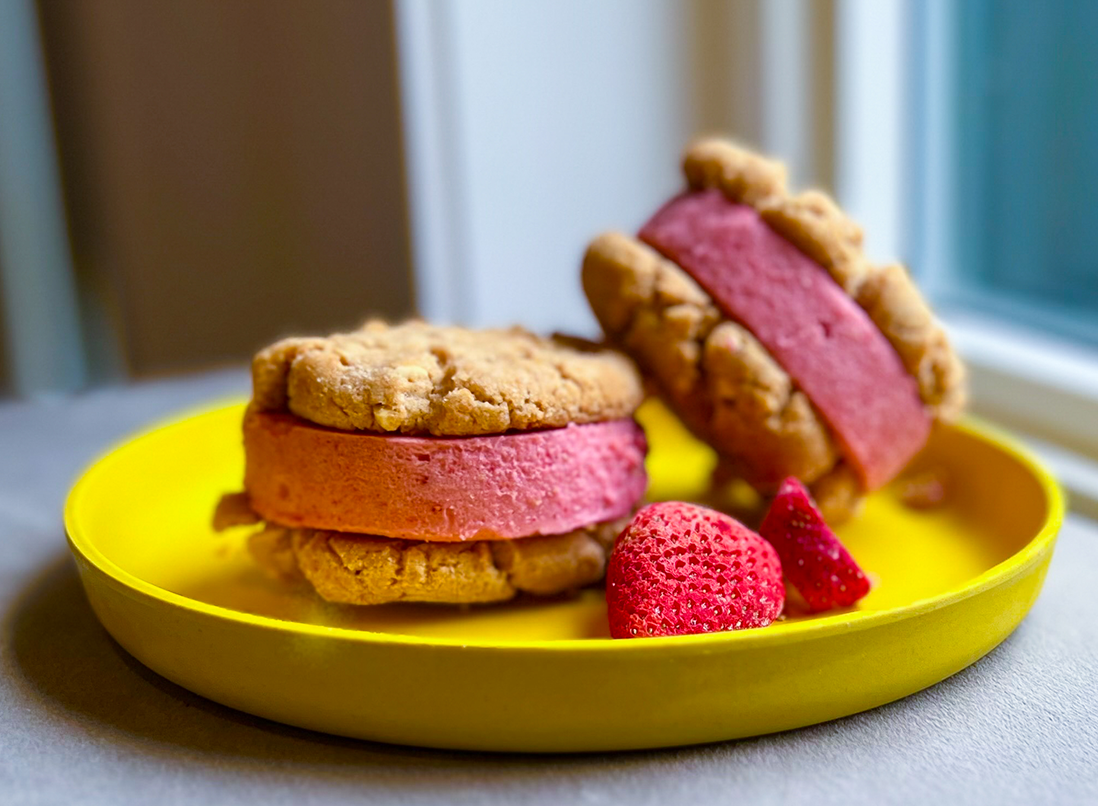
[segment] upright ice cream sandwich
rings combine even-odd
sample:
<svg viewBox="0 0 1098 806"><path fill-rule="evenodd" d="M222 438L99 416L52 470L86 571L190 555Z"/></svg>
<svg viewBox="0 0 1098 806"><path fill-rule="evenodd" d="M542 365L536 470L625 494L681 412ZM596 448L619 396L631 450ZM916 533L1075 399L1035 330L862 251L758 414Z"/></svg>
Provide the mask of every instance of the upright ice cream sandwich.
<svg viewBox="0 0 1098 806"><path fill-rule="evenodd" d="M773 493L785 477L794 476L808 484L828 518L839 521L853 513L863 496L892 480L925 444L935 422L954 421L965 404L964 372L943 331L902 265L875 266L862 253L862 231L823 192L788 193L784 166L727 142L707 139L690 147L683 162L688 189L667 203L634 236L607 232L590 244L583 262L583 284L588 299L608 338L631 355L686 424L720 454L724 473L740 477L764 494Z"/></svg>
<svg viewBox="0 0 1098 806"><path fill-rule="evenodd" d="M632 415L643 397L641 382L630 360L617 353L539 337L520 329L476 331L411 322L395 326L372 321L358 331L321 338L292 338L262 350L253 360L253 396L243 424L246 464L243 496L224 499L217 525L261 519L267 526L251 538L251 551L263 567L283 580L306 580L326 600L357 605L403 601L466 603L504 601L519 594L554 595L601 579L610 547L646 490L645 439Z"/></svg>

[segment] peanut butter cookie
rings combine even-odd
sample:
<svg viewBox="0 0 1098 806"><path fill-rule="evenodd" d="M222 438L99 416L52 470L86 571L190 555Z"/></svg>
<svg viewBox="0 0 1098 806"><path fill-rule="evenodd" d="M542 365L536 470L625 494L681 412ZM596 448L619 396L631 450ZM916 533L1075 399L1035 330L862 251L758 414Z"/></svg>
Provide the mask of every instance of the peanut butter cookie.
<svg viewBox="0 0 1098 806"><path fill-rule="evenodd" d="M417 321L394 325L373 321L355 331L323 338L289 338L260 351L253 361L253 405L260 411L287 411L319 425L340 429L442 436L486 435L630 417L643 397L641 382L630 360L610 350L582 349L575 342L538 337L520 328L477 331L454 327L440 327Z"/></svg>
<svg viewBox="0 0 1098 806"><path fill-rule="evenodd" d="M285 582L307 580L323 599L336 603L368 605L396 602L485 603L506 601L523 592L544 597L574 590L598 581L604 574L606 559L617 535L628 521L628 517L560 535L496 541L477 541L460 544L421 542L303 529L269 528L252 536L248 547L256 560L270 576Z"/></svg>

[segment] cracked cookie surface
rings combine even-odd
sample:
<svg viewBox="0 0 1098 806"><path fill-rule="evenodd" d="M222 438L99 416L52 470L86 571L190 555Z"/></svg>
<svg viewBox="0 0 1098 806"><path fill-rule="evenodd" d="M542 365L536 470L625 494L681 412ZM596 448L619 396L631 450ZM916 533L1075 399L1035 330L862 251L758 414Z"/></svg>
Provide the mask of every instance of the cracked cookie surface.
<svg viewBox="0 0 1098 806"><path fill-rule="evenodd" d="M321 338L288 338L263 349L252 362L253 404L258 410L287 411L317 424L339 429L449 436L485 435L608 420L631 416L643 397L642 383L629 359L611 350L587 349L567 340L541 338L522 329L480 330L436 326L417 321L394 325L374 321L353 332Z"/></svg>
<svg viewBox="0 0 1098 806"><path fill-rule="evenodd" d="M248 547L256 560L270 575L284 582L306 581L327 601L346 604L373 605L395 602L486 603L506 601L522 593L543 596L556 595L597 582L604 574L607 556L628 517L563 534L501 541L480 541L461 544L426 543L316 530L269 527L251 537Z"/></svg>

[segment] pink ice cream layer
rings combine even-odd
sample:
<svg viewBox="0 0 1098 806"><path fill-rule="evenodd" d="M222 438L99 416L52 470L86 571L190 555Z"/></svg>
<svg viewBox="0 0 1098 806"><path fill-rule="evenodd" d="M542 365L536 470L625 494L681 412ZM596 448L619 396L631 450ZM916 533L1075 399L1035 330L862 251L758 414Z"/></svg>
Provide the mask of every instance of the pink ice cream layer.
<svg viewBox="0 0 1098 806"><path fill-rule="evenodd" d="M748 329L802 389L831 428L844 455L870 490L880 487L896 475L925 444L932 424L922 404L915 379L907 373L898 355L862 309L832 280L828 272L768 227L753 208L730 202L717 190L687 193L670 201L642 229L639 237L691 275L710 295L725 314Z"/></svg>
<svg viewBox="0 0 1098 806"><path fill-rule="evenodd" d="M279 524L427 541L494 540L563 533L629 514L646 489L645 457L647 448L642 430L631 418L542 431L460 438L443 438L379 435L322 428L290 415L248 411L244 425L246 460L245 485L252 507L267 520Z"/></svg>

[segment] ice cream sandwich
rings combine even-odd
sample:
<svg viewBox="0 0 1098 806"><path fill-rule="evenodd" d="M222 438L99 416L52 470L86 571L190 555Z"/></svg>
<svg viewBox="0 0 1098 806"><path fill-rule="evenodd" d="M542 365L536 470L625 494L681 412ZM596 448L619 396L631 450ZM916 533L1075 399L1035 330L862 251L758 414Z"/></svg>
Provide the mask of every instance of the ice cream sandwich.
<svg viewBox="0 0 1098 806"><path fill-rule="evenodd" d="M601 579L612 542L646 491L645 438L632 416L643 396L641 381L631 361L616 352L535 336L521 329L478 331L413 322L394 326L372 321L356 331L323 338L290 338L263 349L252 362L253 394L243 421L245 464L244 495L224 500L216 526L254 519L266 525L249 539L252 554L269 573L287 581L306 581L326 600L356 605L401 601L473 603L506 601L521 593L546 596L573 590Z"/></svg>
<svg viewBox="0 0 1098 806"><path fill-rule="evenodd" d="M705 140L688 149L683 163L688 189L668 202L633 236L611 232L590 244L583 261L583 284L589 303L610 340L630 354L687 426L719 452L724 474L742 479L764 494L772 493L791 475L807 483L830 521L850 517L865 494L890 482L925 444L935 423L955 420L965 404L964 371L945 334L902 265L873 265L862 252L862 230L819 190L790 195L783 165L724 141Z"/></svg>

